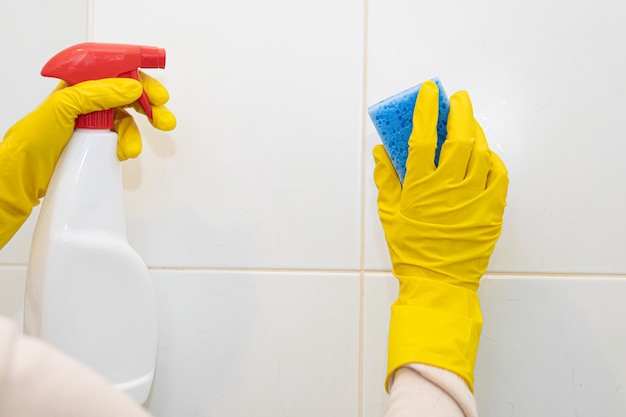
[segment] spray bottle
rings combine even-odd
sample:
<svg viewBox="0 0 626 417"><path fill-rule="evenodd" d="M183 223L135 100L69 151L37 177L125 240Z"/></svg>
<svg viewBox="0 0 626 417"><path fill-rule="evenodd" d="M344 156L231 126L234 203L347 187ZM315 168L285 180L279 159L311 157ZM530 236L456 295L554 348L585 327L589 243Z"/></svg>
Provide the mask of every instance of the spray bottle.
<svg viewBox="0 0 626 417"><path fill-rule="evenodd" d="M111 109L79 116L73 136L63 151L53 173L34 231L27 274L24 319L24 332L43 339L97 371L120 390L129 393L139 404L147 401L154 375L157 346L157 318L156 303L150 275L145 263L127 241L121 166L116 153L118 137L112 130L115 110ZM70 86L83 81L117 77L138 78L138 68L165 68L165 51L161 48L122 44L84 43L67 48L56 55L42 69L42 75L62 79ZM145 90L139 101L149 118L153 116Z"/></svg>

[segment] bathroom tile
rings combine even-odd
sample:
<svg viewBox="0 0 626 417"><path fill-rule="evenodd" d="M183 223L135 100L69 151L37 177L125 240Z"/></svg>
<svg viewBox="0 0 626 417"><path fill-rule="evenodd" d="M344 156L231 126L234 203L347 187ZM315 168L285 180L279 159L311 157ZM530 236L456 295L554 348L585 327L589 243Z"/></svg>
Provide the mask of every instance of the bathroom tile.
<svg viewBox="0 0 626 417"><path fill-rule="evenodd" d="M158 45L167 49L167 69L151 72L167 86L171 94L170 108L177 115L178 127L171 133L156 132L141 122L145 143L142 158L124 164L129 238L151 266L306 269L358 269L360 256L361 129L364 2L353 0L338 3L331 0L309 3L276 0L260 3L239 0L208 3L156 0L147 7L144 3L111 0L95 2L94 40Z"/></svg>
<svg viewBox="0 0 626 417"><path fill-rule="evenodd" d="M384 385L387 367L387 347L390 313L390 306L396 300L398 288L397 281L391 274L366 274L364 292L364 323L363 346L363 376L362 380L363 390L362 408L363 412L362 417L381 417L385 414L387 403L387 396Z"/></svg>
<svg viewBox="0 0 626 417"><path fill-rule="evenodd" d="M624 300L626 296L626 277L551 277L495 276L484 279L480 292L484 318L484 323L476 370L476 395L481 417L496 417L511 415L522 417L575 415L582 416L601 415L614 416L626 414L626 397L623 391L626 381L626 327L624 323Z"/></svg>
<svg viewBox="0 0 626 417"><path fill-rule="evenodd" d="M26 271L26 267L20 266L0 266L0 316L11 318L21 324L23 316L24 296Z"/></svg>
<svg viewBox="0 0 626 417"><path fill-rule="evenodd" d="M25 265L28 261L31 241L37 220L41 205L37 205L33 210L28 218L12 238L0 251L0 265Z"/></svg>
<svg viewBox="0 0 626 417"><path fill-rule="evenodd" d="M149 408L156 417L217 415L237 417L247 415L262 416L292 415L317 417L323 415L356 416L358 408L359 280L356 274L272 273L234 272L172 271L153 271L159 307L160 337L156 376Z"/></svg>
<svg viewBox="0 0 626 417"><path fill-rule="evenodd" d="M626 88L626 56L615 51L615 40L626 36L621 5L611 1L563 3L558 1L498 2L481 0L476 2L416 2L408 0L373 0L368 2L367 101L369 105L432 77L439 76L449 94L465 88L472 98L476 117L484 128L492 149L500 155L508 167L510 183L504 230L491 262L490 270L503 272L622 273L626 270L626 257L622 256L626 229L625 166L626 144L621 136L626 103L618 92ZM388 269L388 261L377 220L370 150L379 140L369 119L367 125L368 171L366 227L366 267L375 270Z"/></svg>
<svg viewBox="0 0 626 417"><path fill-rule="evenodd" d="M0 65L0 91L2 91L0 103L0 139L4 137L5 132L23 116L38 106L57 84L58 80L41 77L40 72L47 60L59 51L72 44L85 41L87 36L87 0L59 0L52 2L43 2L36 0L23 1L10 1L3 4L0 14L0 39L2 39L2 65ZM38 212L34 212L20 231L0 253L0 264L8 264L23 263L27 261L32 233Z"/></svg>
<svg viewBox="0 0 626 417"><path fill-rule="evenodd" d="M521 276L488 276L483 279L479 293L484 317L484 322L475 374L477 400L481 417L496 417L513 415L521 417L575 415L577 409L579 415L623 415L626 411L626 399L621 388L626 384L626 361L622 353L626 348L626 327L624 323L623 301L626 296L626 277L575 277ZM387 338L391 305L397 296L397 282L390 274L367 274L365 280L363 391L363 417L384 416L387 398L383 385L386 369Z"/></svg>

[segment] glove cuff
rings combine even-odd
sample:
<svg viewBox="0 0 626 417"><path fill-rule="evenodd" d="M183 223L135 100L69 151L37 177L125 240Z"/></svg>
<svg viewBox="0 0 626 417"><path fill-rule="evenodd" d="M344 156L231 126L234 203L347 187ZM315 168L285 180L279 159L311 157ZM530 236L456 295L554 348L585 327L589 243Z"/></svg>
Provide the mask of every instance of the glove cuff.
<svg viewBox="0 0 626 417"><path fill-rule="evenodd" d="M479 300L475 291L428 279L401 279L400 296L392 306L388 350L388 367L385 385L387 389L390 376L399 368L410 363L423 363L448 370L463 378L473 393L474 369L482 326L482 317Z"/></svg>

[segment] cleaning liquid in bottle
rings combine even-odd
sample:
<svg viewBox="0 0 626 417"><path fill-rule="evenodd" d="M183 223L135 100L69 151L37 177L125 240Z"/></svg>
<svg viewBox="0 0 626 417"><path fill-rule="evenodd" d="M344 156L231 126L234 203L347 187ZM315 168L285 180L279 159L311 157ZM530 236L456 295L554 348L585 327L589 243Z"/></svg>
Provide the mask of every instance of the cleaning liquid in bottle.
<svg viewBox="0 0 626 417"><path fill-rule="evenodd" d="M117 157L118 135L113 131L114 109L79 116L72 137L59 158L42 205L33 236L27 273L24 320L25 333L41 338L100 373L120 390L126 392L142 405L147 399L153 382L157 349L157 308L151 278L146 264L127 241L121 165ZM63 79L70 85L87 80L114 77L138 77L137 68L165 68L165 50L158 48L119 44L84 43L68 48L51 59L42 70L42 75ZM145 91L140 101L147 115L151 118L151 109Z"/></svg>

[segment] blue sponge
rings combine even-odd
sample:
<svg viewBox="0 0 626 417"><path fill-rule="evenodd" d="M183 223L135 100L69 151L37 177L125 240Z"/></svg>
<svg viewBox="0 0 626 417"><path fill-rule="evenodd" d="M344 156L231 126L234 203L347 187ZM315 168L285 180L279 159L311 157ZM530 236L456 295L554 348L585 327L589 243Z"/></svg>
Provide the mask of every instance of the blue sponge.
<svg viewBox="0 0 626 417"><path fill-rule="evenodd" d="M383 143L401 181L403 181L406 171L406 160L408 156L408 142L413 126L412 117L417 96L421 83L369 107L368 112ZM449 100L438 78L432 78L439 89L439 111L437 127L437 144L434 163L438 164L441 147L447 135L447 122L450 105Z"/></svg>

